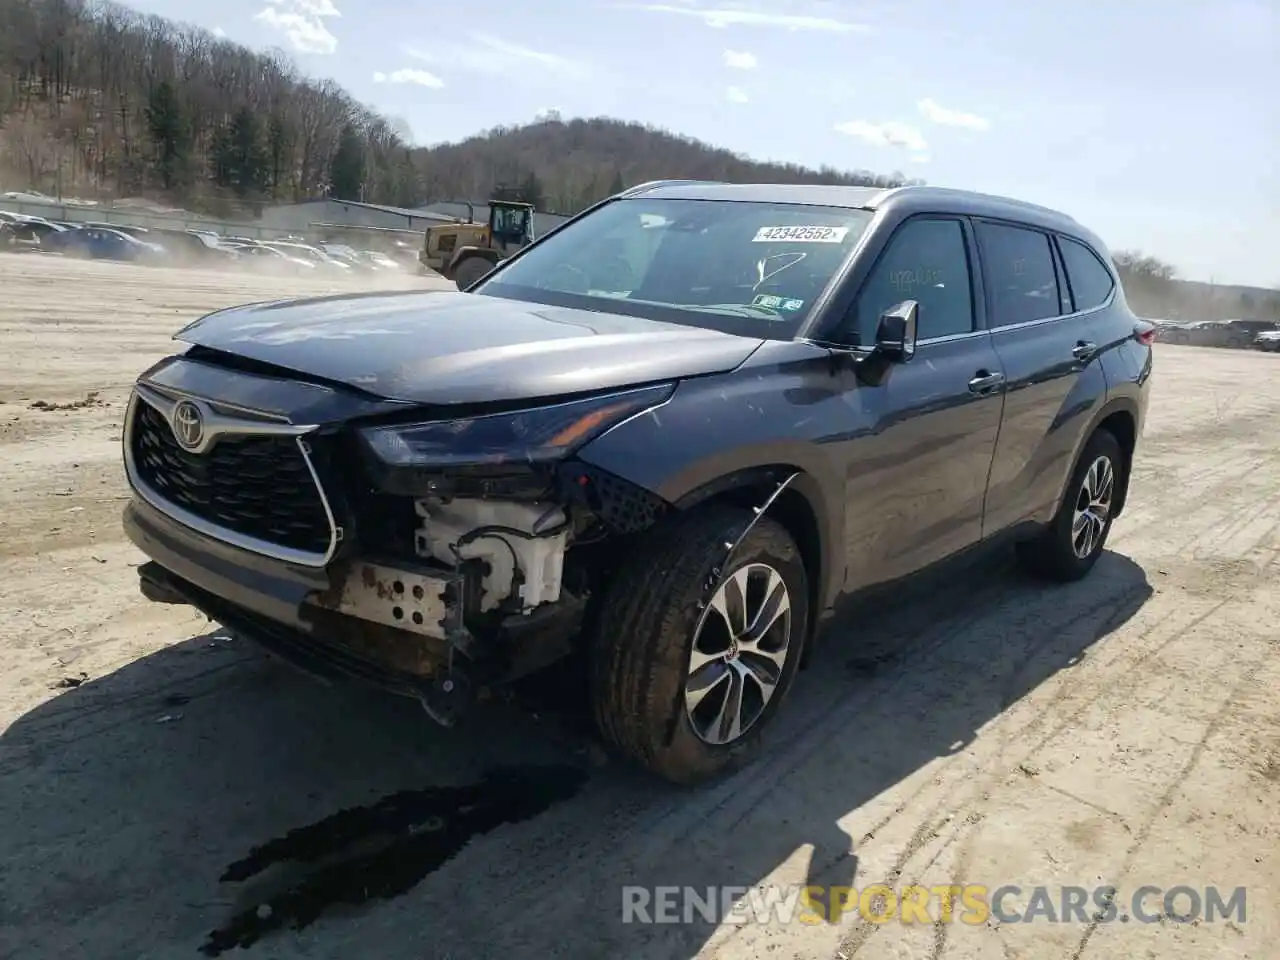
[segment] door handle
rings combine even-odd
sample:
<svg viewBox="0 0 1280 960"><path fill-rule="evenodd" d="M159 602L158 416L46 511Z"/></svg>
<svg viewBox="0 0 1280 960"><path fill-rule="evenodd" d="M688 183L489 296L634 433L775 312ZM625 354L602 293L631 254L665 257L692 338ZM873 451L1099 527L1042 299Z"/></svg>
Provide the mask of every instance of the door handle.
<svg viewBox="0 0 1280 960"><path fill-rule="evenodd" d="M1077 342L1072 351L1072 355L1077 361L1086 362L1096 355L1098 349L1096 343L1081 340Z"/></svg>
<svg viewBox="0 0 1280 960"><path fill-rule="evenodd" d="M969 391L976 394L987 394L993 392L1004 384L1005 378L1003 374L980 370L968 384Z"/></svg>

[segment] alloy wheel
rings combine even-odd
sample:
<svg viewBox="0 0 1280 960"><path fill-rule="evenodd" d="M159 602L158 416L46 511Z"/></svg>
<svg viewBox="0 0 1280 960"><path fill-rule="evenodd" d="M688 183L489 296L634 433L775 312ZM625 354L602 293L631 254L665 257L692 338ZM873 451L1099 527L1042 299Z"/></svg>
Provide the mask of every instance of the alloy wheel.
<svg viewBox="0 0 1280 960"><path fill-rule="evenodd" d="M718 587L701 616L695 632L685 685L686 711L695 734L707 744L727 745L740 738L759 720L777 689L788 657L792 631L791 597L782 575L767 563L755 562L738 569Z"/></svg>
<svg viewBox="0 0 1280 960"><path fill-rule="evenodd" d="M1110 457L1100 456L1093 461L1085 475L1077 495L1072 524L1072 546L1076 557L1081 560L1089 558L1100 544L1110 513L1114 489L1114 471Z"/></svg>

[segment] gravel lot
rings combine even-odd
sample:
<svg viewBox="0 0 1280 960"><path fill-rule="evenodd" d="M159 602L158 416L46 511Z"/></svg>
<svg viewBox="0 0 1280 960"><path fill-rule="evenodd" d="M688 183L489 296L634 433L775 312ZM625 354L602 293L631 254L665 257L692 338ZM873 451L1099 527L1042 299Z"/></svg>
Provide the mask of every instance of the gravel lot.
<svg viewBox="0 0 1280 960"><path fill-rule="evenodd" d="M183 958L250 943L248 956L409 960L450 957L575 958L1081 958L1266 958L1280 938L1280 495L1280 355L1158 346L1156 388L1127 512L1090 581L1054 590L1030 584L997 563L929 598L852 614L798 682L768 761L713 789L681 794L605 761L553 690L546 706L487 703L457 731L438 730L411 704L303 679L195 616L142 601L118 519L125 495L117 444L130 380L170 349L169 334L207 309L320 290L312 283L4 255L0 260L0 907L0 957ZM1247 922L873 925L849 915L840 923L622 925L622 886L749 886L759 883L1116 885L1123 899L1139 885L1248 888Z"/></svg>

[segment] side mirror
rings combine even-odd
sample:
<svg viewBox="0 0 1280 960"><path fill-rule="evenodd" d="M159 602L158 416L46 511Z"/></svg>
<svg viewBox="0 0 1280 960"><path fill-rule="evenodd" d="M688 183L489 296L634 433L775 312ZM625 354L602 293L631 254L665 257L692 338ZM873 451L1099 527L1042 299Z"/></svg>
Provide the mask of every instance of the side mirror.
<svg viewBox="0 0 1280 960"><path fill-rule="evenodd" d="M875 352L886 359L896 362L906 362L913 358L916 349L918 304L915 300L907 300L895 305L880 316L875 337Z"/></svg>

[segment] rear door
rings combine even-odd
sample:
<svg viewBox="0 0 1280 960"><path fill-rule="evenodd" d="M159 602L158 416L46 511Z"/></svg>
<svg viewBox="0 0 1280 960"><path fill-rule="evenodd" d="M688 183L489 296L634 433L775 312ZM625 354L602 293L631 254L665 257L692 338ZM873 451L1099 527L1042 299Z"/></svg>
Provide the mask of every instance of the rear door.
<svg viewBox="0 0 1280 960"><path fill-rule="evenodd" d="M878 316L903 300L918 303L918 351L909 362L894 365L885 381L876 387L858 383L850 372L848 398L863 433L846 446L847 508L846 515L847 589L853 590L912 574L977 542L981 537L984 496L1001 420L1003 376L988 333L981 329L972 265L975 260L971 230L962 218L929 215L909 218L893 233L856 296L852 326L861 345L873 344Z"/></svg>
<svg viewBox="0 0 1280 960"><path fill-rule="evenodd" d="M1106 337L1101 309L1114 298L1114 290L1107 291L1105 303L1077 311L1052 235L1025 225L977 219L974 224L981 261L992 342L1008 379L1003 422L993 461L984 520L984 535L990 535L1026 520L1047 520L1071 468L1080 437L1095 408L1105 401L1107 386L1100 360Z"/></svg>

